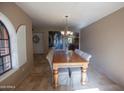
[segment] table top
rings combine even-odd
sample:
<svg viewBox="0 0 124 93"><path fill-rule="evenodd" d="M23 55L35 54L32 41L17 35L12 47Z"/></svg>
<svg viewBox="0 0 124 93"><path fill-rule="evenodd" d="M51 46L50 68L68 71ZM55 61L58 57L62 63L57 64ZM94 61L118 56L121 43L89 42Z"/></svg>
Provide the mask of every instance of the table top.
<svg viewBox="0 0 124 93"><path fill-rule="evenodd" d="M82 58L77 54L73 51L72 51L67 54L66 53L65 51L56 51L54 54L53 60L53 64L56 63L86 63L87 61L86 60Z"/></svg>

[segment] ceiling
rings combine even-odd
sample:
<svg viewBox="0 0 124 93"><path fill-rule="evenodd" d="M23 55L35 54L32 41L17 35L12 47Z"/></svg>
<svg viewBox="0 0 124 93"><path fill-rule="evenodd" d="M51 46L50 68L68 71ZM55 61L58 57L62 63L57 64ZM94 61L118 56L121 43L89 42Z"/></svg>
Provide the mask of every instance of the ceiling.
<svg viewBox="0 0 124 93"><path fill-rule="evenodd" d="M75 28L79 28L77 29L83 28L104 17L116 11L124 6L124 3L120 2L122 3L117 2L113 3L107 2L106 3L102 2L69 2L36 2L19 2L17 3L16 3L19 7L23 9L31 18L33 22L33 25L37 26L46 27L64 27L65 25L65 16L67 15L69 16L68 23L70 27Z"/></svg>

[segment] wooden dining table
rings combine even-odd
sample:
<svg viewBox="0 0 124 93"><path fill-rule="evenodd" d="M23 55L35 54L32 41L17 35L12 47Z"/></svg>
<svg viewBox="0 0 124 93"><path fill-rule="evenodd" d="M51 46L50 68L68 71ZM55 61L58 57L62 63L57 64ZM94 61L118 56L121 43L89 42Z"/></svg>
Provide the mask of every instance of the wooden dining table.
<svg viewBox="0 0 124 93"><path fill-rule="evenodd" d="M56 88L57 88L58 84L58 72L59 74L58 69L61 68L68 68L77 67L81 67L81 83L82 85L86 84L87 72L87 70L89 62L82 58L77 54L73 51L67 53L64 51L55 51L53 58L53 63L52 61L53 69L53 87Z"/></svg>

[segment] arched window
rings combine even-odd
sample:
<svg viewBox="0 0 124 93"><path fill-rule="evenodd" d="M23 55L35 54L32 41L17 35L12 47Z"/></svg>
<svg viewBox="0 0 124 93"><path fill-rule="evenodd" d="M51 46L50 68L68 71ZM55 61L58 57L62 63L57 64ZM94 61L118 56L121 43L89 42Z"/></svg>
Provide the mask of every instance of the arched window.
<svg viewBox="0 0 124 93"><path fill-rule="evenodd" d="M8 32L4 24L0 21L0 75L1 75L6 72L10 70L11 69L12 69L11 55L10 46L10 40Z"/></svg>

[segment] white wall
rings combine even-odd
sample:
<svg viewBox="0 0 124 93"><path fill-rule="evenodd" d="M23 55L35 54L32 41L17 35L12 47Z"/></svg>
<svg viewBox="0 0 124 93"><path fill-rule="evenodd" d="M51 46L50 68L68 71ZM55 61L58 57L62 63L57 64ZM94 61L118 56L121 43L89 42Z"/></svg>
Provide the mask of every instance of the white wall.
<svg viewBox="0 0 124 93"><path fill-rule="evenodd" d="M18 27L17 34L17 42L18 56L18 62L19 64L18 63L19 67L20 67L26 63L27 61L27 55L26 42L26 25L22 25Z"/></svg>

